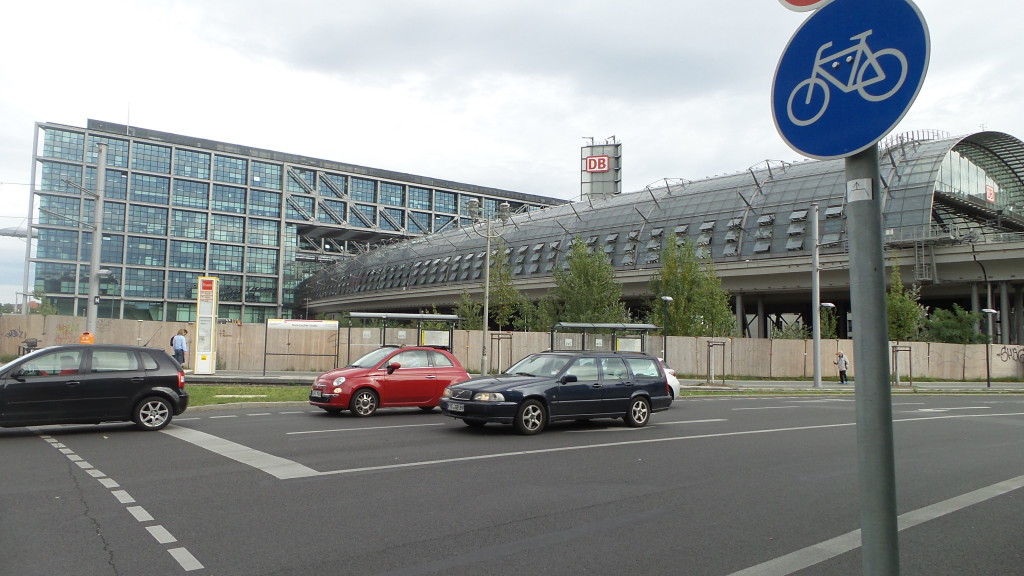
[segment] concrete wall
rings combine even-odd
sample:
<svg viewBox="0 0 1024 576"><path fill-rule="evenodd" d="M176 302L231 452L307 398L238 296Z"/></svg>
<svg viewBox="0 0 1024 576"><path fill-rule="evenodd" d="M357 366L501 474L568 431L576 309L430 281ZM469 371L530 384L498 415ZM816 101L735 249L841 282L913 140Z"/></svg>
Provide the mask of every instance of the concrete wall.
<svg viewBox="0 0 1024 576"><path fill-rule="evenodd" d="M217 324L217 370L276 371L320 372L345 364L382 344L416 344L417 332L414 328L388 328L383 337L380 328L342 327L338 332L288 329L267 331L265 324ZM813 376L812 340L707 338L669 337L666 360L685 379L707 379L712 358L716 379L761 378L768 379L809 378ZM986 345L964 345L921 342L899 342L896 354L901 382L924 378L943 380L986 380ZM15 355L24 339L37 337L40 346L77 343L86 323L83 317L0 315L0 354ZM96 342L152 346L170 351L169 340L179 328L188 328L194 338L195 325L183 323L98 319ZM500 372L528 353L550 349L549 333L491 332L488 344L489 373ZM991 378L1024 380L1024 346L992 345L989 351ZM451 349L472 374L480 371L482 339L481 331L454 330ZM833 363L837 351L842 349L852 361L849 377L856 379L856 362L852 340L821 340L821 365L823 379L836 378L837 372ZM649 337L647 344L650 354L663 355L661 337ZM580 335L558 333L559 344L567 338L579 343ZM603 335L601 348L612 348L611 337ZM588 335L591 346L596 335Z"/></svg>

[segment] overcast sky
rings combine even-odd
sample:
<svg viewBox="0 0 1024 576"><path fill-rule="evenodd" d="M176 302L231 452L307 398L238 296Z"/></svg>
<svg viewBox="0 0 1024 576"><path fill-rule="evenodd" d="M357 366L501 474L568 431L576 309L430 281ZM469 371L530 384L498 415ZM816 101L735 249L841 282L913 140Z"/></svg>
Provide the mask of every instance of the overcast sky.
<svg viewBox="0 0 1024 576"><path fill-rule="evenodd" d="M775 130L770 111L771 83L781 52L808 13L789 12L776 0L701 2L692 0L294 0L53 0L7 3L0 24L0 228L26 225L34 121L55 122L84 127L89 118L349 163L565 199L579 198L579 150L588 135L600 142L613 135L623 143L623 189L632 192L663 178L697 179L739 171L768 159L794 161L802 157L787 147ZM1024 138L1024 72L1020 34L1024 5L1018 0L916 0L929 26L932 51L928 75L917 101L896 132L931 128L961 135L988 128ZM13 302L23 276L25 241L0 237L0 302Z"/></svg>

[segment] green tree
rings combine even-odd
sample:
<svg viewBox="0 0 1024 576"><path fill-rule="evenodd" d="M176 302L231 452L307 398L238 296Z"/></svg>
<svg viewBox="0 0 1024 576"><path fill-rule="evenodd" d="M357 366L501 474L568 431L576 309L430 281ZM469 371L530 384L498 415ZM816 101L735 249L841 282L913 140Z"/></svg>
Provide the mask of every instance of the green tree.
<svg viewBox="0 0 1024 576"><path fill-rule="evenodd" d="M771 328L771 337L774 339L810 339L812 336L810 328L798 322L786 323L782 328L777 328L774 324Z"/></svg>
<svg viewBox="0 0 1024 576"><path fill-rule="evenodd" d="M58 313L57 307L50 299L46 297L45 291L41 289L37 289L32 293L32 297L41 303L35 308L30 308L30 313L44 315L53 315Z"/></svg>
<svg viewBox="0 0 1024 576"><path fill-rule="evenodd" d="M505 246L504 241L499 239L495 252L491 259L489 285L490 283L489 308L488 314L490 322L497 326L500 331L509 328L524 329L527 323L529 303L514 285L512 272Z"/></svg>
<svg viewBox="0 0 1024 576"><path fill-rule="evenodd" d="M828 339L834 339L838 338L838 333L837 329L838 323L837 315L834 307L821 308L819 319L821 327L820 332L821 338Z"/></svg>
<svg viewBox="0 0 1024 576"><path fill-rule="evenodd" d="M613 267L603 252L596 251L591 253L578 235L574 240L566 257L567 269L558 268L554 270L555 288L538 303L538 317L548 327L557 322L615 323L628 321L629 315L621 299L622 291L621 284L617 281Z"/></svg>
<svg viewBox="0 0 1024 576"><path fill-rule="evenodd" d="M472 299L467 291L463 291L458 302L453 309L453 313L461 317L462 321L461 328L468 330L482 330L482 303Z"/></svg>
<svg viewBox="0 0 1024 576"><path fill-rule="evenodd" d="M652 303L652 321L657 324L666 323L665 330L668 335L702 337L719 336L730 336L735 333L735 320L729 304L730 293L723 289L710 260L702 260L697 257L695 247L689 239L680 244L671 243L661 251L661 271L651 279L651 291L656 298ZM661 296L669 296L673 299L668 304L667 323L664 318L654 321L663 310Z"/></svg>
<svg viewBox="0 0 1024 576"><path fill-rule="evenodd" d="M899 266L893 266L886 299L888 319L888 339L894 341L900 341L915 340L919 335L927 312L919 303L919 294L920 288L916 286L906 289L901 279Z"/></svg>
<svg viewBox="0 0 1024 576"><path fill-rule="evenodd" d="M935 309L925 321L923 325L922 339L927 341L934 342L967 344L976 343L983 343L987 341L987 336L977 330L977 326L982 320L982 313L978 312L973 313L965 310L954 303L952 311L939 308Z"/></svg>

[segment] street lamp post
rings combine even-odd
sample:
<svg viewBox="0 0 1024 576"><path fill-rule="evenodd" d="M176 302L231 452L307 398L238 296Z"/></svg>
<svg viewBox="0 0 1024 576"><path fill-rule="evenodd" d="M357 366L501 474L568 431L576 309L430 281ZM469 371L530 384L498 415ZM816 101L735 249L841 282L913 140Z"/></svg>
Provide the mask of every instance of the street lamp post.
<svg viewBox="0 0 1024 576"><path fill-rule="evenodd" d="M486 239L484 270L484 285L481 364L480 374L485 376L489 373L487 352L489 335L488 327L489 319L489 294L490 282L489 275L491 248L491 240L500 237L506 223L511 216L509 203L505 202L498 205L497 215L484 215L480 200L472 199L467 204L468 212L474 223L473 231ZM494 216L499 220L501 226L497 229L493 228ZM483 221L482 229L477 229L476 222Z"/></svg>
<svg viewBox="0 0 1024 576"><path fill-rule="evenodd" d="M985 357L986 363L986 386L990 388L991 386L991 371L990 352L992 340L993 316L998 317L999 311L990 308L981 309L986 316L987 320L986 341Z"/></svg>
<svg viewBox="0 0 1024 576"><path fill-rule="evenodd" d="M95 337L97 324L99 297L100 266L102 243L102 225L105 184L105 171L107 155L107 144L99 141L98 145L97 172L95 198L93 230L88 288L86 331Z"/></svg>
<svg viewBox="0 0 1024 576"><path fill-rule="evenodd" d="M663 360L666 366L668 365L667 350L667 339L668 319L669 313L668 315L669 304L674 300L673 297L665 295L660 297L660 298L663 303Z"/></svg>

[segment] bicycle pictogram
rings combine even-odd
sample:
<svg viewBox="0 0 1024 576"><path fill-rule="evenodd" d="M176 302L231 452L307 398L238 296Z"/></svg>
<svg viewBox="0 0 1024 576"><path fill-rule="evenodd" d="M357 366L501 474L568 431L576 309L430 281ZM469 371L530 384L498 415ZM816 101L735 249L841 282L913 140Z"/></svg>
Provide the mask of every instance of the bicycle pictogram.
<svg viewBox="0 0 1024 576"><path fill-rule="evenodd" d="M897 49L890 48L874 51L867 45L867 38L874 31L869 29L850 38L855 44L850 48L826 55L825 51L833 46L833 42L827 42L818 49L810 77L798 83L791 93L787 103L788 118L795 126L808 126L823 116L830 103L830 83L845 93L857 92L863 99L872 102L883 101L894 95L903 85L907 77L908 65L904 53Z"/></svg>

